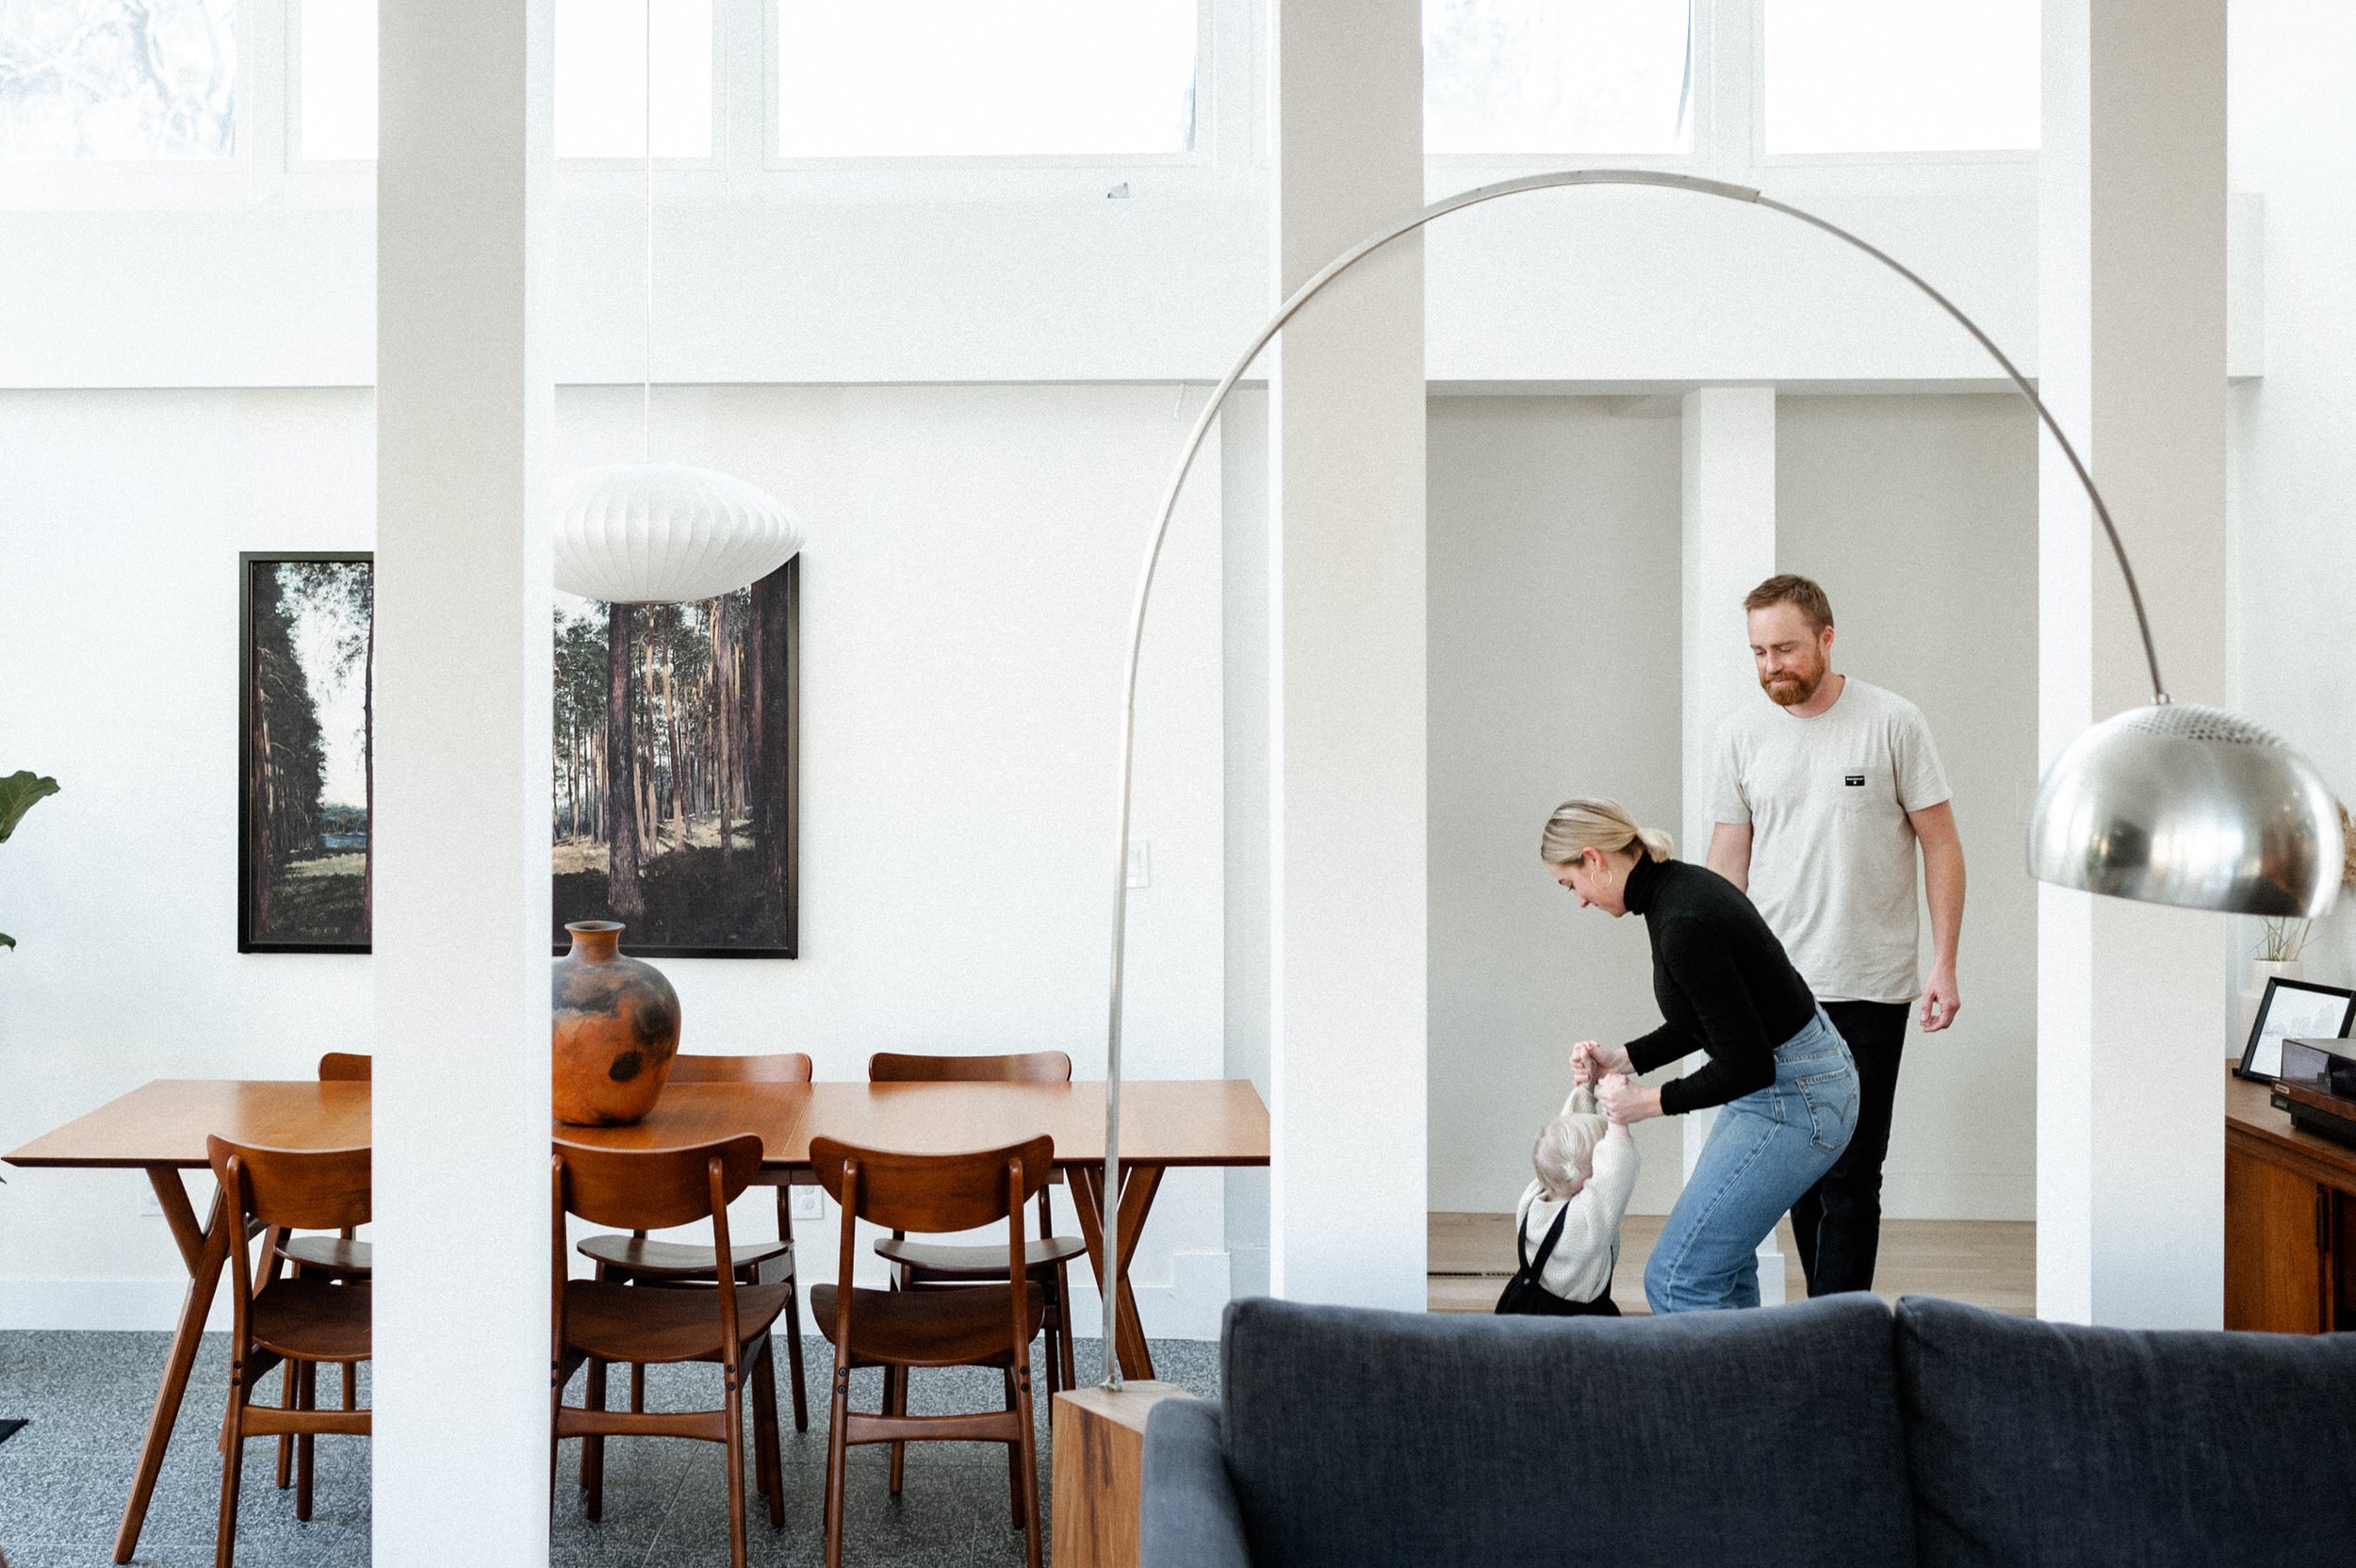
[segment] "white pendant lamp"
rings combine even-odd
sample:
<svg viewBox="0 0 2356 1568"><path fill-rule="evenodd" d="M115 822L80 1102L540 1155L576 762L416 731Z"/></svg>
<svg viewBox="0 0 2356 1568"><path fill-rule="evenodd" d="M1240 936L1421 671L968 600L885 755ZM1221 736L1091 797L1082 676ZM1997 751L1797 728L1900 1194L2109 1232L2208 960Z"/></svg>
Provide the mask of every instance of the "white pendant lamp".
<svg viewBox="0 0 2356 1568"><path fill-rule="evenodd" d="M641 463L597 466L578 472L561 482L556 494L555 559L557 585L568 594L614 603L681 602L715 598L771 573L798 551L804 537L801 523L780 500L756 485L713 469L675 463Z"/></svg>
<svg viewBox="0 0 2356 1568"><path fill-rule="evenodd" d="M645 377L642 385L642 461L582 469L559 482L553 495L554 583L565 593L610 603L686 602L718 597L770 575L799 551L806 534L800 520L777 498L752 483L711 468L651 460L651 390L654 278L654 158L651 107L652 0L647 1L646 34Z"/></svg>

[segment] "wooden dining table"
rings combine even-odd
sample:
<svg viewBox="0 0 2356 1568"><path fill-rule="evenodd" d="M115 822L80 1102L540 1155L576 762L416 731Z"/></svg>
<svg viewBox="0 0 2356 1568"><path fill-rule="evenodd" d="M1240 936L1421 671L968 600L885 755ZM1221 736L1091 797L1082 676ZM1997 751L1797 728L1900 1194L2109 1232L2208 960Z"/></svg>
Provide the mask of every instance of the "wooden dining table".
<svg viewBox="0 0 2356 1568"><path fill-rule="evenodd" d="M646 1119L623 1128L553 1127L557 1137L617 1148L676 1148L751 1133L763 1144L762 1180L774 1184L809 1180L810 1142L821 1135L863 1148L941 1153L1003 1146L1046 1133L1068 1184L1100 1290L1108 1273L1102 1231L1105 1194L1103 1083L1055 1083L669 1084ZM230 1247L223 1201L217 1193L208 1217L200 1224L183 1173L207 1168L206 1135L250 1145L296 1149L349 1148L370 1144L371 1085L363 1082L158 1080L132 1091L8 1154L6 1162L26 1168L144 1170L190 1277L112 1557L126 1564L135 1550ZM1266 1166L1269 1158L1268 1113L1249 1081L1125 1081L1117 1257L1109 1261L1117 1296L1116 1348L1126 1378L1152 1379L1153 1365L1127 1273L1163 1175L1172 1168Z"/></svg>

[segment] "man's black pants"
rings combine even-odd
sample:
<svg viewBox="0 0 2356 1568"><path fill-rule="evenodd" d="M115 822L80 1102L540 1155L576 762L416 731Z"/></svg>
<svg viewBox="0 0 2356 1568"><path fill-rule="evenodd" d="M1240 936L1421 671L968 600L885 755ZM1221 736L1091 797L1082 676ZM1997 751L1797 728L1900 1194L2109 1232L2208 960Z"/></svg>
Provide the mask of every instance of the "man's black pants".
<svg viewBox="0 0 2356 1568"><path fill-rule="evenodd" d="M1810 1297L1871 1289L1877 1256L1881 1206L1882 1168L1889 1143L1901 1055L1911 1004L1834 1000L1821 1004L1851 1051L1859 1083L1859 1110L1852 1140L1840 1159L1792 1207L1791 1212L1798 1252Z"/></svg>

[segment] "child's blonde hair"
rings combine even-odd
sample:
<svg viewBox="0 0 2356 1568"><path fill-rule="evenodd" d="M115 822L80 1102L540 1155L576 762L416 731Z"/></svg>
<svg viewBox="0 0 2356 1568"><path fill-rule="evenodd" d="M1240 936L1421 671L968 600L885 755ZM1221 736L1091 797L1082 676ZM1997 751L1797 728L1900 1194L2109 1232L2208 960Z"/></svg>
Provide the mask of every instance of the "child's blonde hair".
<svg viewBox="0 0 2356 1568"><path fill-rule="evenodd" d="M1549 1198L1566 1201L1592 1176L1594 1149L1608 1130L1608 1119L1596 1111L1593 1091L1583 1088L1575 1093L1572 1109L1549 1121L1536 1139L1532 1154L1534 1172Z"/></svg>

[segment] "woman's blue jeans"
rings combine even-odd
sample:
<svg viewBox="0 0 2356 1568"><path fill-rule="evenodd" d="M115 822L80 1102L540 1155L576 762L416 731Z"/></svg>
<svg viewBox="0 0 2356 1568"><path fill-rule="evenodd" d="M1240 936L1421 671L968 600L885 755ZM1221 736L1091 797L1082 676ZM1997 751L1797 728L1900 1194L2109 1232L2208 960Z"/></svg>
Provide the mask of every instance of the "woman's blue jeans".
<svg viewBox="0 0 2356 1568"><path fill-rule="evenodd" d="M1644 1276L1646 1296L1655 1314L1759 1306L1756 1251L1781 1216L1830 1168L1850 1142L1859 1109L1858 1079L1847 1046L1820 1007L1813 1020L1775 1050L1775 1083L1722 1106L1696 1165L1651 1254Z"/></svg>

